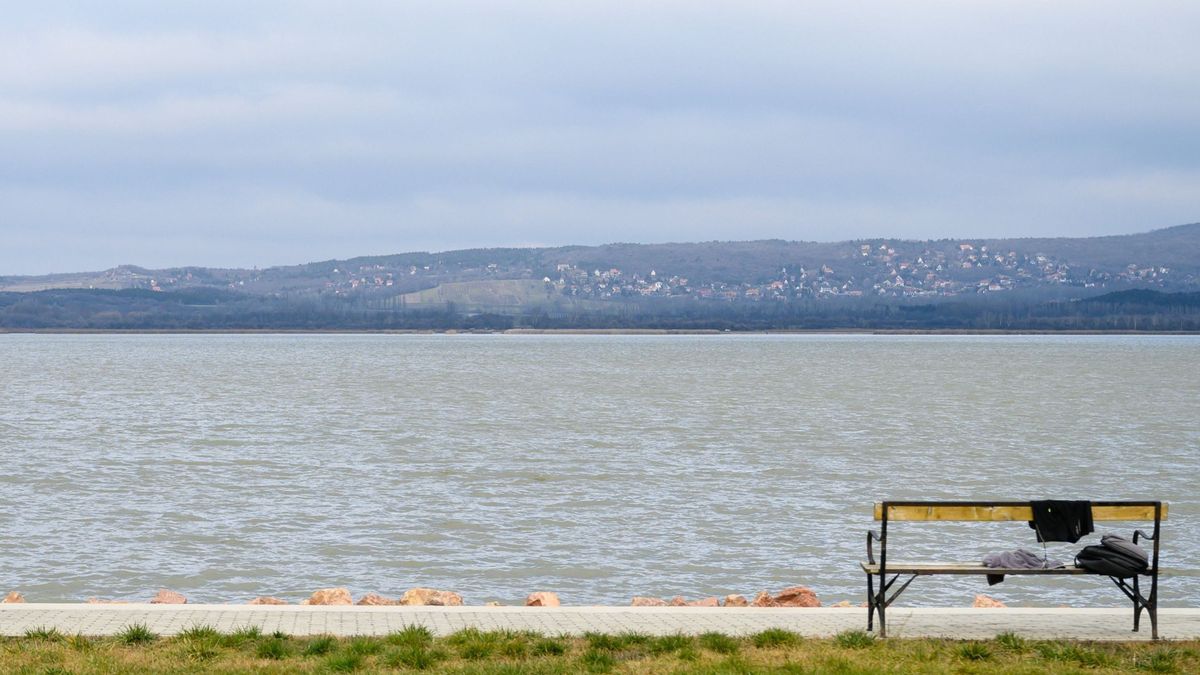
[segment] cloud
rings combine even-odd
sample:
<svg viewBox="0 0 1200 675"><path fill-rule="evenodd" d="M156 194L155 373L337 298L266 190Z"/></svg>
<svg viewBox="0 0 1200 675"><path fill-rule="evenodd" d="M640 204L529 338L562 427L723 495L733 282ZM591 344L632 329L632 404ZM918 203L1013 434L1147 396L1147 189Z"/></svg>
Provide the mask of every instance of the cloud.
<svg viewBox="0 0 1200 675"><path fill-rule="evenodd" d="M922 2L905 3L681 2L539 2L157 3L116 1L101 8L18 6L0 29L0 274L105 267L116 263L260 265L421 248L441 249L536 241L554 244L777 237L798 239L1116 233L1195 221L1200 202L1200 52L1191 27L1200 24L1200 5L1180 2Z"/></svg>

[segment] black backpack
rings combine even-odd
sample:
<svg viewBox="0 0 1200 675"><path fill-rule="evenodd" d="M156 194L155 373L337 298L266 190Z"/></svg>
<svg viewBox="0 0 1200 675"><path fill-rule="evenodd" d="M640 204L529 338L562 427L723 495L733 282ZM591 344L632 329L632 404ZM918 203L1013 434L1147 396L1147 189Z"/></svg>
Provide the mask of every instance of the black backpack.
<svg viewBox="0 0 1200 675"><path fill-rule="evenodd" d="M1117 535L1107 534L1102 537L1100 545L1088 545L1075 556L1075 565L1092 573L1105 575L1118 578L1129 578L1148 571L1149 556L1142 548Z"/></svg>

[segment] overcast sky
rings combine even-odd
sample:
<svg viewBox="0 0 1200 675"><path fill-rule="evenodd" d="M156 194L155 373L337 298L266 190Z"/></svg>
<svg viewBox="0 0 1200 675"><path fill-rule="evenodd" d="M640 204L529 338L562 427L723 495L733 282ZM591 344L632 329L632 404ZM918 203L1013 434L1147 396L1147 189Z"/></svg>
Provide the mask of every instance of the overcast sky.
<svg viewBox="0 0 1200 675"><path fill-rule="evenodd" d="M358 255L505 245L759 239L836 240L861 237L1088 235L1136 232L1200 220L1200 2L998 1L817 2L688 1L420 2L128 2L7 2L0 28L0 275L100 269L123 263L146 265L267 266Z"/></svg>

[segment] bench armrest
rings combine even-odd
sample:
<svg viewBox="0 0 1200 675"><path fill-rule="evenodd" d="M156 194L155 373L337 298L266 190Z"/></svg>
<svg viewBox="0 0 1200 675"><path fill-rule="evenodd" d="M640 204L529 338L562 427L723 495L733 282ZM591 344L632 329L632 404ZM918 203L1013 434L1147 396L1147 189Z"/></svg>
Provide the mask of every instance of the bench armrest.
<svg viewBox="0 0 1200 675"><path fill-rule="evenodd" d="M1154 537L1150 535L1139 529L1134 531L1132 543L1137 544L1139 540L1139 538L1148 540L1153 541Z"/></svg>
<svg viewBox="0 0 1200 675"><path fill-rule="evenodd" d="M868 563L873 565L876 564L872 543L874 541L882 541L881 536L876 532L872 530L868 530L867 535L867 540L866 544Z"/></svg>

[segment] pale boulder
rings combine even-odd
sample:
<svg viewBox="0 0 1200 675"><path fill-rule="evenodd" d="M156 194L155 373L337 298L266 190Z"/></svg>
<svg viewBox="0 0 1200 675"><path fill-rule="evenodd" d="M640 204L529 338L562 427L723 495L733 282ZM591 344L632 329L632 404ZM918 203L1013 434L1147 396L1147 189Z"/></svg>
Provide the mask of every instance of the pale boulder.
<svg viewBox="0 0 1200 675"><path fill-rule="evenodd" d="M429 604L443 606L463 606L463 600L460 594L452 591L439 591Z"/></svg>
<svg viewBox="0 0 1200 675"><path fill-rule="evenodd" d="M686 599L682 596L677 595L671 599L668 603L669 606L676 607L682 607L687 605Z"/></svg>
<svg viewBox="0 0 1200 675"><path fill-rule="evenodd" d="M268 596L259 596L246 603L252 605L284 605L289 604L288 601L276 597Z"/></svg>
<svg viewBox="0 0 1200 675"><path fill-rule="evenodd" d="M412 588L405 592L401 597L399 601L399 605L429 605L431 600L437 596L438 591L430 588Z"/></svg>
<svg viewBox="0 0 1200 675"><path fill-rule="evenodd" d="M787 607L820 607L821 603L814 592L809 588L804 586L794 586L784 589L773 597L774 606Z"/></svg>
<svg viewBox="0 0 1200 675"><path fill-rule="evenodd" d="M0 604L16 604L25 603L24 595L16 591L10 591L0 602Z"/></svg>
<svg viewBox="0 0 1200 675"><path fill-rule="evenodd" d="M718 598L714 596L693 601L687 602L685 606L696 607L716 607L720 606Z"/></svg>
<svg viewBox="0 0 1200 675"><path fill-rule="evenodd" d="M748 606L749 602L745 596L738 594L729 594L724 599L724 607L744 607Z"/></svg>
<svg viewBox="0 0 1200 675"><path fill-rule="evenodd" d="M754 607L773 607L778 606L775 602L771 594L765 591L760 591L755 598L750 604Z"/></svg>
<svg viewBox="0 0 1200 675"><path fill-rule="evenodd" d="M160 589L154 597L150 600L150 604L186 604L187 600L185 596L177 592L171 591L167 589Z"/></svg>
<svg viewBox="0 0 1200 675"><path fill-rule="evenodd" d="M631 602L631 606L638 607L657 607L666 606L667 602L659 598L639 596L634 596Z"/></svg>
<svg viewBox="0 0 1200 675"><path fill-rule="evenodd" d="M353 601L350 592L344 587L332 588L320 589L314 592L311 596L300 603L303 605L352 605Z"/></svg>
<svg viewBox="0 0 1200 675"><path fill-rule="evenodd" d="M428 588L413 588L404 593L397 604L404 605L421 606L425 605L434 606L460 606L464 603L460 594L450 591L444 591Z"/></svg>
<svg viewBox="0 0 1200 675"><path fill-rule="evenodd" d="M1002 602L983 594L976 594L972 607L977 608L1004 608L1007 606Z"/></svg>
<svg viewBox="0 0 1200 675"><path fill-rule="evenodd" d="M377 593L367 593L360 598L356 604L362 606L388 606L397 604L397 601L385 597Z"/></svg>
<svg viewBox="0 0 1200 675"><path fill-rule="evenodd" d="M535 592L528 595L525 601L525 606L540 607L556 607L560 606L560 601L558 595L552 592Z"/></svg>

